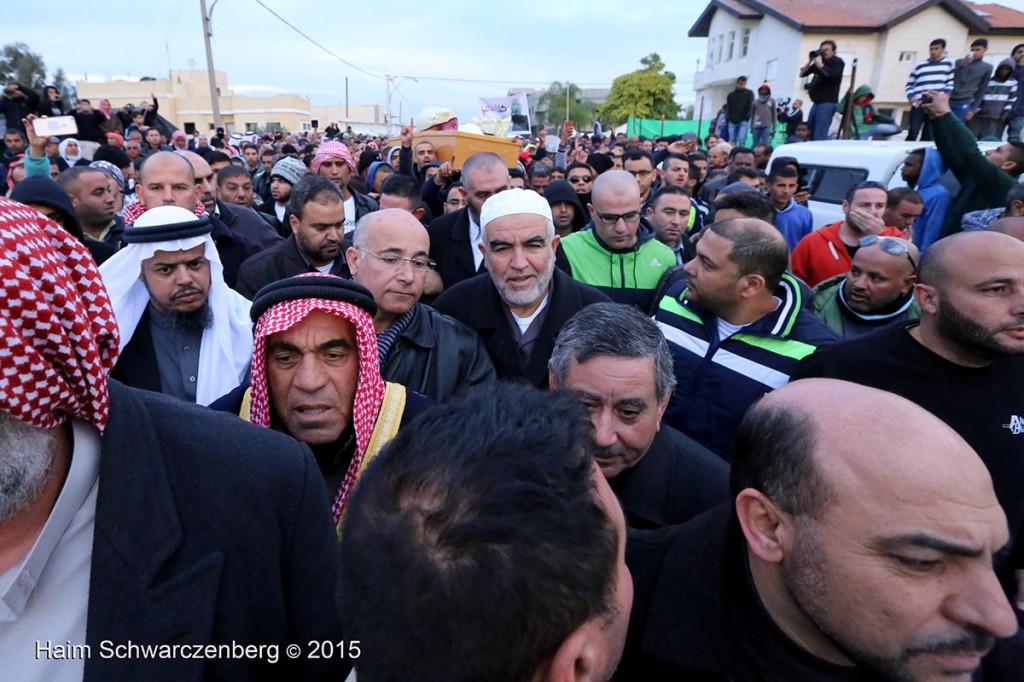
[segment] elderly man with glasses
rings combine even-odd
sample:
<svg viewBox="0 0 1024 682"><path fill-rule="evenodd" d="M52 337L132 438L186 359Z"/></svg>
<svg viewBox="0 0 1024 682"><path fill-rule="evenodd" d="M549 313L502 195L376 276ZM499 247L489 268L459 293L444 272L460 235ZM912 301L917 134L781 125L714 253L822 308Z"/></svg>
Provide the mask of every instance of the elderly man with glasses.
<svg viewBox="0 0 1024 682"><path fill-rule="evenodd" d="M496 375L493 363L477 334L458 321L420 303L427 274L435 268L436 263L428 258L429 240L427 231L413 215L401 209L382 209L360 218L353 234L353 246L347 250L347 260L354 281L366 287L373 295L378 308L373 320L376 335L382 375L386 380L404 385L438 401L445 401L462 388L494 379Z"/></svg>
<svg viewBox="0 0 1024 682"><path fill-rule="evenodd" d="M874 331L883 326L917 320L920 316L920 307L913 298L919 257L917 248L907 240L888 236L870 235L861 239L848 273L825 280L815 288L814 308L816 316L844 339L854 338Z"/></svg>
<svg viewBox="0 0 1024 682"><path fill-rule="evenodd" d="M558 251L558 266L578 281L595 287L617 302L635 305L642 310L649 310L658 283L663 273L676 263L676 256L670 248L656 239L656 232L642 216L640 187L630 172L612 170L600 175L594 182L591 202L587 205L592 221L580 231L562 239Z"/></svg>

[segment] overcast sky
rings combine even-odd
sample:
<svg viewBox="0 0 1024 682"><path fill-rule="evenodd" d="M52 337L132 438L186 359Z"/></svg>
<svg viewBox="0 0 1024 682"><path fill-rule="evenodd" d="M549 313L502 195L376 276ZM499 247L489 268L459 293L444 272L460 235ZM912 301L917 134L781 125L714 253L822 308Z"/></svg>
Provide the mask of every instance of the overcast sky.
<svg viewBox="0 0 1024 682"><path fill-rule="evenodd" d="M385 104L385 74L400 76L391 108L409 118L425 106L451 107L463 121L477 114L477 97L505 95L509 87L545 87L553 81L570 81L585 87L609 87L615 77L638 68L640 58L656 51L677 77L676 98L680 103L693 103L693 76L706 51L706 39L689 39L686 34L706 5L704 0L633 4L608 0L558 0L554 2L493 2L388 0L384 2L301 2L297 0L261 0L267 6L323 47L351 64L345 64L288 27L255 0L218 0L212 14L214 67L228 74L229 86L238 94L262 95L289 92L309 97L314 104L344 103L345 76L349 78L350 104ZM147 76L166 78L169 69L206 68L199 0L155 0L103 10L92 4L52 0L37 0L5 13L4 43L21 41L43 57L50 72L61 66L73 79L87 75L89 80ZM1024 0L1003 0L1000 4L1024 11ZM433 78L460 79L497 82L456 82Z"/></svg>

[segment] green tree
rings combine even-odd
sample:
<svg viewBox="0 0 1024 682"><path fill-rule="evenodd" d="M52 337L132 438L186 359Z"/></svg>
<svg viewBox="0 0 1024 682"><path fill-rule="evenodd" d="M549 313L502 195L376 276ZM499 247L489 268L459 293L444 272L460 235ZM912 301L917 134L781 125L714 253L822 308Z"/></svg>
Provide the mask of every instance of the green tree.
<svg viewBox="0 0 1024 682"><path fill-rule="evenodd" d="M47 71L42 56L33 52L25 43L12 43L4 46L0 52L0 88L10 82L18 82L34 90L42 96L44 87L49 84L54 85L59 91L66 106L71 106L77 98L75 89L62 68L56 69L51 79L47 79Z"/></svg>
<svg viewBox="0 0 1024 682"><path fill-rule="evenodd" d="M62 68L58 68L54 74L52 80L52 85L57 88L65 105L68 106L77 101L77 93L73 83L67 80L66 74Z"/></svg>
<svg viewBox="0 0 1024 682"><path fill-rule="evenodd" d="M546 92L538 98L536 109L538 120L534 123L542 127L558 126L565 120L566 106L566 88L564 84L556 81L551 84ZM577 129L585 129L591 126L596 116L597 105L583 100L580 88L570 83L568 89L569 103L569 119L575 123Z"/></svg>
<svg viewBox="0 0 1024 682"><path fill-rule="evenodd" d="M657 53L653 53L640 60L642 68L614 79L607 100L598 108L598 112L604 119L607 127L612 127L624 123L630 116L655 119L676 119L679 114L679 105L674 101L673 88L676 78L675 74L665 70L665 65Z"/></svg>
<svg viewBox="0 0 1024 682"><path fill-rule="evenodd" d="M13 44L5 45L0 53L0 79L5 84L11 82L18 82L36 91L40 91L46 80L46 70L42 57L30 50L28 46L23 43L15 43Z"/></svg>

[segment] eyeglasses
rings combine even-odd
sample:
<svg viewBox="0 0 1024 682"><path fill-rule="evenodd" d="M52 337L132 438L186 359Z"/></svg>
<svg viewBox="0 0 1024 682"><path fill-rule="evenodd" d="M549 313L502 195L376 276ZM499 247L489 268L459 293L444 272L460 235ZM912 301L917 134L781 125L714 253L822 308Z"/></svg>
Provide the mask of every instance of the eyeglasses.
<svg viewBox="0 0 1024 682"><path fill-rule="evenodd" d="M633 211L622 214L613 214L597 213L598 218L605 224L614 225L621 219L627 224L639 222L641 215L639 211Z"/></svg>
<svg viewBox="0 0 1024 682"><path fill-rule="evenodd" d="M861 239L859 243L860 247L866 247L878 243L881 249L890 255L897 256L906 255L915 273L917 270L917 266L913 258L910 254L908 246L902 242L892 237L875 235L869 235Z"/></svg>
<svg viewBox="0 0 1024 682"><path fill-rule="evenodd" d="M568 179L569 182L574 184L581 183L588 183L592 181L592 176L588 175L582 176L569 176Z"/></svg>
<svg viewBox="0 0 1024 682"><path fill-rule="evenodd" d="M422 272L434 271L437 262L424 258L407 258L388 254L380 255L362 247L356 247L361 251L373 256L379 260L390 269L397 270L402 267L403 263L408 263L415 271Z"/></svg>
<svg viewBox="0 0 1024 682"><path fill-rule="evenodd" d="M654 171L650 170L628 170L626 171L635 177L647 177Z"/></svg>

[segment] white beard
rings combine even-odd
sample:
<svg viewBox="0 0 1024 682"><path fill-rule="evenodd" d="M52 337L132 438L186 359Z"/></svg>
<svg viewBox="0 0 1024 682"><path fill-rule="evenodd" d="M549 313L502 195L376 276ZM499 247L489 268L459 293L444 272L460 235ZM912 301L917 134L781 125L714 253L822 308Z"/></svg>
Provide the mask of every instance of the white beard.
<svg viewBox="0 0 1024 682"><path fill-rule="evenodd" d="M51 449L51 432L19 421L5 412L0 411L0 521L5 521L24 509L37 498L46 482L54 459Z"/></svg>

